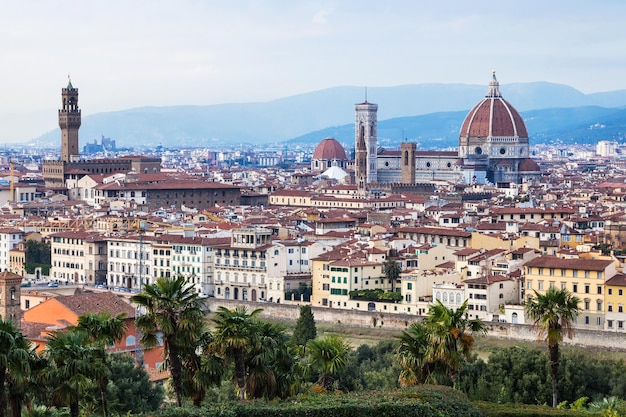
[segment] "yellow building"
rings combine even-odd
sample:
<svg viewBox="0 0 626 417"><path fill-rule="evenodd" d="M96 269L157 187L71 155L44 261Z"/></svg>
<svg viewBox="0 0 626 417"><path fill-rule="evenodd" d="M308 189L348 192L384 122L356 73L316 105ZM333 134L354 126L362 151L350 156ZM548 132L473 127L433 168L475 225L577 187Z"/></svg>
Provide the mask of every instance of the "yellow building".
<svg viewBox="0 0 626 417"><path fill-rule="evenodd" d="M620 332L626 332L626 312L625 308L626 304L626 275L620 272L605 282L606 293L605 296L605 302L606 306L605 311L605 324L604 329L609 331Z"/></svg>
<svg viewBox="0 0 626 417"><path fill-rule="evenodd" d="M543 293L549 288L566 289L580 299L581 312L575 323L576 327L598 330L604 329L605 323L605 281L609 280L617 274L615 261L607 260L583 259L575 258L569 259L547 256L543 256L533 259L525 264L525 300L534 296L534 292Z"/></svg>

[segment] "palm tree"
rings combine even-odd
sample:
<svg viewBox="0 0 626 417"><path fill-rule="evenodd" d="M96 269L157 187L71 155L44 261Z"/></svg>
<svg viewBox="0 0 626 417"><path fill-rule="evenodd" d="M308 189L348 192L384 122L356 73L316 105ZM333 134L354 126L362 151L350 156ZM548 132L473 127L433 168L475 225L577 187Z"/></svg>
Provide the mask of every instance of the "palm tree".
<svg viewBox="0 0 626 417"><path fill-rule="evenodd" d="M257 319L263 309L257 309L248 314L245 306L240 306L231 310L225 307L220 306L213 319L216 325L215 332L215 339L213 343L213 351L223 356L226 362L234 361L235 369L235 376L239 392L239 396L242 402L245 398L246 374L246 364L245 362L247 353L255 348L259 342L259 322Z"/></svg>
<svg viewBox="0 0 626 417"><path fill-rule="evenodd" d="M183 393L192 399L194 406L199 407L206 396L207 389L212 386L219 386L225 370L224 362L222 358L215 355L209 350L214 340L213 334L209 331L201 327L200 333L196 339L195 343L190 343L182 348L181 354L183 369Z"/></svg>
<svg viewBox="0 0 626 417"><path fill-rule="evenodd" d="M468 305L467 299L457 310L449 309L438 300L435 304L431 305L424 321L428 334L428 346L426 356L432 362L439 361L445 365L453 387L456 387L462 361L469 359L474 343L474 334L486 334L486 327L481 319L468 319L466 313Z"/></svg>
<svg viewBox="0 0 626 417"><path fill-rule="evenodd" d="M149 349L159 346L162 337L164 350L172 377L172 383L176 398L177 405L182 406L182 372L181 352L185 346L195 343L195 339L199 333L198 329L202 326L204 315L198 295L192 285L188 285L184 277L180 276L175 279L161 277L153 284L145 285L142 292L131 297L131 301L145 309L145 313L136 318L136 326L141 332L140 344Z"/></svg>
<svg viewBox="0 0 626 417"><path fill-rule="evenodd" d="M94 348L95 358L99 361L100 367L94 367L92 374L99 388L101 405L104 417L108 417L108 409L106 397L106 390L109 380L109 370L107 362L107 347L119 341L124 337L127 327L124 321L126 316L124 313L114 317L108 312L102 312L100 313L93 313L78 317L78 325L73 329L86 332Z"/></svg>
<svg viewBox="0 0 626 417"><path fill-rule="evenodd" d="M392 284L391 289L392 293L396 291L396 282L399 278L402 271L401 266L397 261L393 259L389 259L388 261L384 263L383 268L383 272L385 276Z"/></svg>
<svg viewBox="0 0 626 417"><path fill-rule="evenodd" d="M336 377L346 366L350 349L349 345L342 338L335 336L328 336L324 338L311 340L307 343L308 355L312 364L313 368L317 370L319 374L318 384L328 390L332 390L336 388L337 382Z"/></svg>
<svg viewBox="0 0 626 417"><path fill-rule="evenodd" d="M548 343L552 384L553 407L557 407L557 384L559 361L559 345L563 340L564 334L569 338L573 338L574 332L573 323L576 317L580 312L579 304L580 300L565 289L558 290L551 286L543 295L534 290L535 297L529 298L526 304L525 309L527 314L534 322L533 327L538 329L538 339L544 338Z"/></svg>
<svg viewBox="0 0 626 417"><path fill-rule="evenodd" d="M292 385L297 377L294 371L295 357L290 350L289 337L285 332L285 327L274 323L260 322L258 335L259 341L247 355L246 362L247 374L246 391L250 397L255 398L265 397L271 399L276 397L287 398L292 392Z"/></svg>
<svg viewBox="0 0 626 417"><path fill-rule="evenodd" d="M11 386L15 382L10 380L21 380L28 377L29 369L29 354L28 342L24 337L14 322L10 320L6 322L0 317L0 417L5 417L7 409L7 398L5 385ZM22 410L12 410L13 414L19 414Z"/></svg>
<svg viewBox="0 0 626 417"><path fill-rule="evenodd" d="M92 364L94 355L92 349L88 347L89 341L87 334L83 332L67 330L60 330L52 333L48 340L46 347L46 355L53 366L47 372L50 383L53 387L53 401L69 406L71 417L79 417L79 403L83 394L90 384L89 376L93 369Z"/></svg>
<svg viewBox="0 0 626 417"><path fill-rule="evenodd" d="M441 361L431 362L426 356L428 348L428 329L422 322L413 322L399 337L399 344L396 349L396 353L401 370L398 380L401 386L409 386L426 383L432 383L436 384L442 382L442 374L445 374L445 366Z"/></svg>
<svg viewBox="0 0 626 417"><path fill-rule="evenodd" d="M467 300L457 310L449 309L438 300L435 304L431 305L425 319L420 323L413 323L408 330L403 332L400 338L400 345L397 350L399 362L403 370L400 376L400 382L407 385L421 382L442 383L446 377L452 385L456 387L462 363L470 357L474 342L474 334L486 334L486 327L480 319L468 319L466 314L467 306Z"/></svg>

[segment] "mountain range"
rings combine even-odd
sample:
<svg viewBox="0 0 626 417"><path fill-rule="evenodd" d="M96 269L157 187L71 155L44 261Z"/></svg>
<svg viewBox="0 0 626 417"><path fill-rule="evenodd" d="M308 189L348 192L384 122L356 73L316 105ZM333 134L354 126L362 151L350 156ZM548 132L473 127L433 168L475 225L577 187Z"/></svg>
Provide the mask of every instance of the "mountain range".
<svg viewBox="0 0 626 417"><path fill-rule="evenodd" d="M220 147L244 143L257 144L315 144L325 137L333 137L349 146L353 142L354 104L367 100L378 104L379 142L382 146L396 146L404 139L418 142L423 149L454 147L458 142L458 134L462 122L469 109L485 96L487 86L459 84L417 84L391 87L337 87L282 98L267 102L221 104L204 106L143 107L83 116L80 132L80 146L94 141L102 135L116 140L118 147L146 146L183 147ZM504 98L521 113L526 122L532 144L560 142L567 143L593 143L599 140L622 140L626 134L626 90L586 94L566 85L544 82L501 84L500 90ZM43 146L56 146L60 140L60 129L54 129L36 139L35 144Z"/></svg>

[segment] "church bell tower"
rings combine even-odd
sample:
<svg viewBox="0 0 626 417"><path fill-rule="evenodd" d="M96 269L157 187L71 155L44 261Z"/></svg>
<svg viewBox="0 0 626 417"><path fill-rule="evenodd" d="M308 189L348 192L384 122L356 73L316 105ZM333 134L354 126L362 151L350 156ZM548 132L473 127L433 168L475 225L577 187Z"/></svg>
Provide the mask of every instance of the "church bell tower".
<svg viewBox="0 0 626 417"><path fill-rule="evenodd" d="M366 148L366 167L365 171L366 179L366 184L378 183L377 168L377 115L378 105L366 101L355 106L355 148L358 152L359 147L364 143Z"/></svg>
<svg viewBox="0 0 626 417"><path fill-rule="evenodd" d="M61 130L62 144L61 159L65 162L76 161L79 157L79 147L78 131L81 125L81 111L78 106L78 90L74 87L69 79L67 87L62 89L62 107L58 112L59 126Z"/></svg>
<svg viewBox="0 0 626 417"><path fill-rule="evenodd" d="M5 270L0 273L0 316L3 321L12 321L19 326L21 318L21 308L20 304L21 296L21 288L22 276Z"/></svg>

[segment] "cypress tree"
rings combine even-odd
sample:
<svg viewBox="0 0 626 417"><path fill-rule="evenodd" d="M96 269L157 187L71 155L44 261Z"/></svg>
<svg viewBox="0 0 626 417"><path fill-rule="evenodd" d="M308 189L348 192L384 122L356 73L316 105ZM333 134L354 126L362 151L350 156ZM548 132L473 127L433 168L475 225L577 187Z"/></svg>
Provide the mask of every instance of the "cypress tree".
<svg viewBox="0 0 626 417"><path fill-rule="evenodd" d="M313 313L310 305L304 305L300 307L300 315L297 321L292 338L293 345L306 345L309 340L314 340L317 336L317 332Z"/></svg>

